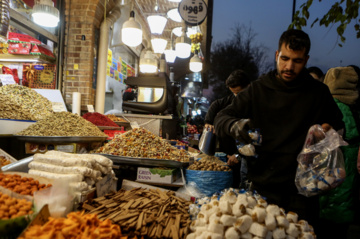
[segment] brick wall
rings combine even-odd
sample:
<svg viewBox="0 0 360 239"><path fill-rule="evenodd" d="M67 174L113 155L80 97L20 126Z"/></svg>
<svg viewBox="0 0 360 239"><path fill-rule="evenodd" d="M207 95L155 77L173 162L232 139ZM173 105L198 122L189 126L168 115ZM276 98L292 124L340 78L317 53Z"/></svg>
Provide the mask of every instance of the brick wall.
<svg viewBox="0 0 360 239"><path fill-rule="evenodd" d="M72 92L81 92L81 109L86 111L86 105L95 105L95 90L92 88L94 56L94 49L98 49L98 46L95 46L94 32L99 29L100 25L104 18L105 3L106 1L106 13L114 6L114 0L65 0L65 32L64 61L62 83L63 94L66 104L72 104Z"/></svg>

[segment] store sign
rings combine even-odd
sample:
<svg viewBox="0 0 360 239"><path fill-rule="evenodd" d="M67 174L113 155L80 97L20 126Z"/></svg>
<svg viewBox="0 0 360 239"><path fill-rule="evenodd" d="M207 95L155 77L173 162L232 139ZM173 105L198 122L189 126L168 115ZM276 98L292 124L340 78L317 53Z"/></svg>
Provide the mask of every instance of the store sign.
<svg viewBox="0 0 360 239"><path fill-rule="evenodd" d="M1 74L0 76L0 80L3 86L4 85L16 84L16 83L13 76L9 74Z"/></svg>
<svg viewBox="0 0 360 239"><path fill-rule="evenodd" d="M178 10L180 14L180 15L187 25L193 26L200 25L205 19L207 15L207 6L204 0L184 0L179 3Z"/></svg>

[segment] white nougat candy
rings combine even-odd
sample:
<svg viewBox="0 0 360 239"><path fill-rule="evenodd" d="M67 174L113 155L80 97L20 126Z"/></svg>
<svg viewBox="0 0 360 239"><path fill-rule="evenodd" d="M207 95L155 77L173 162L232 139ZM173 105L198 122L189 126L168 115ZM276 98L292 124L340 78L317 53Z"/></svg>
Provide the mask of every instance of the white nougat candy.
<svg viewBox="0 0 360 239"><path fill-rule="evenodd" d="M247 207L252 208L254 208L257 203L256 198L253 196L249 196L247 197L248 205Z"/></svg>
<svg viewBox="0 0 360 239"><path fill-rule="evenodd" d="M286 235L286 239L295 239L297 238L289 235Z"/></svg>
<svg viewBox="0 0 360 239"><path fill-rule="evenodd" d="M224 237L220 234L215 233L208 231L203 231L201 235L195 238L198 239L221 239Z"/></svg>
<svg viewBox="0 0 360 239"><path fill-rule="evenodd" d="M196 234L193 232L194 233L189 233L186 237L186 239L195 239L196 238Z"/></svg>
<svg viewBox="0 0 360 239"><path fill-rule="evenodd" d="M316 238L312 232L302 232L304 233L300 234L300 239L315 239Z"/></svg>
<svg viewBox="0 0 360 239"><path fill-rule="evenodd" d="M207 225L205 224L207 224L205 220L195 219L197 220L192 221L192 223L190 224L190 228L193 232L194 231L199 227L203 227Z"/></svg>
<svg viewBox="0 0 360 239"><path fill-rule="evenodd" d="M236 203L243 204L246 208L248 204L247 195L245 194L240 194L237 196L237 200Z"/></svg>
<svg viewBox="0 0 360 239"><path fill-rule="evenodd" d="M260 205L264 207L265 208L266 208L268 204L267 205L267 201L261 198L257 200L258 205Z"/></svg>
<svg viewBox="0 0 360 239"><path fill-rule="evenodd" d="M219 208L222 213L227 214L232 214L232 208L231 204L227 201L220 201Z"/></svg>
<svg viewBox="0 0 360 239"><path fill-rule="evenodd" d="M231 204L234 204L236 202L237 198L237 197L235 193L236 192L230 191L226 192L220 199L220 203L222 201L227 201Z"/></svg>
<svg viewBox="0 0 360 239"><path fill-rule="evenodd" d="M295 224L296 223L289 223L289 227L285 230L287 235L289 235L296 238L297 237L299 236L300 232L298 228Z"/></svg>
<svg viewBox="0 0 360 239"><path fill-rule="evenodd" d="M205 222L205 224L208 223L208 216L201 212L199 214L198 212L197 219L198 220L202 222Z"/></svg>
<svg viewBox="0 0 360 239"><path fill-rule="evenodd" d="M196 226L195 232L196 236L200 236L204 231L207 231L207 226L198 226L197 228Z"/></svg>
<svg viewBox="0 0 360 239"><path fill-rule="evenodd" d="M213 206L214 207L219 207L219 202L216 198L216 200L211 200L209 204Z"/></svg>
<svg viewBox="0 0 360 239"><path fill-rule="evenodd" d="M253 237L253 235L249 232L245 232L247 233L241 234L241 237L239 238L244 239L252 239Z"/></svg>
<svg viewBox="0 0 360 239"><path fill-rule="evenodd" d="M208 226L208 231L215 233L217 233L223 235L224 231L224 226L219 220L215 219L215 220L210 222Z"/></svg>
<svg viewBox="0 0 360 239"><path fill-rule="evenodd" d="M246 214L251 215L252 215L252 213L253 209L251 208L246 208Z"/></svg>
<svg viewBox="0 0 360 239"><path fill-rule="evenodd" d="M286 218L287 218L289 222L297 223L298 219L298 214L294 212L289 211L286 216Z"/></svg>
<svg viewBox="0 0 360 239"><path fill-rule="evenodd" d="M282 239L286 238L286 236L285 229L283 227L279 227L274 230L273 231L273 239Z"/></svg>
<svg viewBox="0 0 360 239"><path fill-rule="evenodd" d="M276 216L276 218L278 226L286 228L288 228L289 224L289 222L286 218L285 216L279 215L280 216Z"/></svg>
<svg viewBox="0 0 360 239"><path fill-rule="evenodd" d="M266 208L267 213L276 216L280 215L280 209L277 205L273 204L269 204Z"/></svg>
<svg viewBox="0 0 360 239"><path fill-rule="evenodd" d="M235 222L237 218L234 216L226 214L223 214L220 219L220 222L225 226L232 226Z"/></svg>
<svg viewBox="0 0 360 239"><path fill-rule="evenodd" d="M267 229L265 226L260 224L256 222L253 222L250 227L249 230L250 233L256 236L263 237L265 237L267 233L268 230Z"/></svg>
<svg viewBox="0 0 360 239"><path fill-rule="evenodd" d="M252 214L251 214L253 221L256 221L260 223L264 222L265 218L267 214L265 209L264 207L260 205L256 205L252 211Z"/></svg>
<svg viewBox="0 0 360 239"><path fill-rule="evenodd" d="M277 225L275 217L273 214L268 213L265 218L265 223L266 227L270 230L274 230L275 229Z"/></svg>
<svg viewBox="0 0 360 239"><path fill-rule="evenodd" d="M225 233L225 237L223 238L228 239L236 239L240 238L240 235L234 227L229 227L226 231Z"/></svg>
<svg viewBox="0 0 360 239"><path fill-rule="evenodd" d="M273 237L273 232L268 230L268 231L266 235L265 239L272 239Z"/></svg>
<svg viewBox="0 0 360 239"><path fill-rule="evenodd" d="M238 201L233 205L232 212L233 214L238 217L242 216L242 215L246 214L246 207L245 205L240 203Z"/></svg>
<svg viewBox="0 0 360 239"><path fill-rule="evenodd" d="M214 213L209 217L209 221L214 221L215 219L220 220L220 219L223 214L222 212L216 212L218 213Z"/></svg>
<svg viewBox="0 0 360 239"><path fill-rule="evenodd" d="M249 229L253 221L249 215L244 215L239 218L238 218L234 224L234 228L235 228L243 234L244 233Z"/></svg>
<svg viewBox="0 0 360 239"><path fill-rule="evenodd" d="M301 232L310 232L310 228L308 222L305 220L299 220L297 224L298 226L299 224Z"/></svg>

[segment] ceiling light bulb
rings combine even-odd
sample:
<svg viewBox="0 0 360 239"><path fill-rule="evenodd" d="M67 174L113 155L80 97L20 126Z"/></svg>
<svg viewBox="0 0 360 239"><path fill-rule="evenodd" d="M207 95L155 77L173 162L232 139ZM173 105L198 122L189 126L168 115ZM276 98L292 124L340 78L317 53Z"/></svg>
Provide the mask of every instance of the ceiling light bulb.
<svg viewBox="0 0 360 239"><path fill-rule="evenodd" d="M167 40L160 38L153 38L152 40L151 38L152 48L153 46L154 53L160 53L160 54L164 53L164 51L166 47L167 44Z"/></svg>
<svg viewBox="0 0 360 239"><path fill-rule="evenodd" d="M202 70L203 66L203 64L201 60L198 56L197 51L192 58L190 60L189 67L192 72L200 72Z"/></svg>
<svg viewBox="0 0 360 239"><path fill-rule="evenodd" d="M33 7L32 13L31 15L34 22L39 25L46 27L55 27L58 25L59 19L59 10L54 7L54 3L50 0L40 0L38 4L37 2Z"/></svg>
<svg viewBox="0 0 360 239"><path fill-rule="evenodd" d="M187 58L190 56L191 52L191 40L185 35L184 31L183 31L181 36L176 39L175 49L177 57L182 58Z"/></svg>
<svg viewBox="0 0 360 239"><path fill-rule="evenodd" d="M174 63L176 58L176 51L172 49L169 49L164 51L166 62L170 63Z"/></svg>
<svg viewBox="0 0 360 239"><path fill-rule="evenodd" d="M150 30L152 34L162 34L163 31L167 22L167 18L159 15L153 15L148 17L147 16L147 20L149 24Z"/></svg>
<svg viewBox="0 0 360 239"><path fill-rule="evenodd" d="M122 37L122 42L127 45L131 47L135 47L141 44L142 42L142 32L141 25L137 22L136 22L134 17L135 15L134 11L131 11L129 20L124 23L122 27L121 33Z"/></svg>
<svg viewBox="0 0 360 239"><path fill-rule="evenodd" d="M151 51L146 51L146 52L143 58L140 58L140 65L139 63L140 72L145 73L156 73L157 69L158 71L157 61Z"/></svg>
<svg viewBox="0 0 360 239"><path fill-rule="evenodd" d="M177 22L181 22L182 20L182 19L179 13L178 8L174 8L172 9L167 12L167 16L172 20Z"/></svg>
<svg viewBox="0 0 360 239"><path fill-rule="evenodd" d="M182 33L182 27L177 27L173 29L172 32L174 34L178 37L180 37Z"/></svg>

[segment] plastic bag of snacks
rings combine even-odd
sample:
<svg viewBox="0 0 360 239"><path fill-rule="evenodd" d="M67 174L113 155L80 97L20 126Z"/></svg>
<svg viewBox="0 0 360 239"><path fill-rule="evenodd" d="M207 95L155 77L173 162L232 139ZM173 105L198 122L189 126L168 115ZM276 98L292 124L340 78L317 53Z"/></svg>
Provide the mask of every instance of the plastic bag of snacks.
<svg viewBox="0 0 360 239"><path fill-rule="evenodd" d="M244 156L251 157L255 157L259 156L256 153L255 146L261 146L262 142L262 136L260 130L261 129L251 129L247 131L248 134L251 139L251 143L249 144L245 144L238 141L236 142L239 153Z"/></svg>
<svg viewBox="0 0 360 239"><path fill-rule="evenodd" d="M297 158L298 166L295 178L295 183L298 189L299 193L308 197L319 194L323 192L336 187L342 183L345 179L346 175L343 155L339 147L348 145L336 131L332 129L325 133L320 125L314 125L309 129L304 146Z"/></svg>

